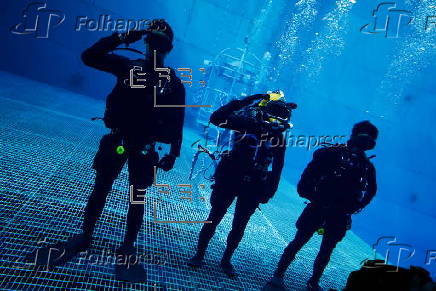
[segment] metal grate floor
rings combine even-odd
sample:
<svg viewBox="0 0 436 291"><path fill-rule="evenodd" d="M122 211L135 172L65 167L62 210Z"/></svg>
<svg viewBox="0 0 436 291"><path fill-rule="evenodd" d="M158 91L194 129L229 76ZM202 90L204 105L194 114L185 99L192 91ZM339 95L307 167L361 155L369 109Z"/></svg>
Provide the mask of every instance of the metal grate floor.
<svg viewBox="0 0 436 291"><path fill-rule="evenodd" d="M303 202L295 193L295 187L283 180L280 191L272 201L253 216L246 231L244 238L235 254L233 261L240 275L237 279L227 278L220 270L218 264L225 246L226 237L231 226L233 206L222 222L210 244L205 267L194 271L185 265L187 259L193 254L201 224L154 223L154 204L159 221L177 220L199 221L207 219L209 204L200 200L199 196L210 197L209 184L199 176L193 180L193 201L181 199L177 184L187 184L193 151L188 146L198 138L193 130L185 129L182 157L178 159L174 171L158 174L158 183L172 185L169 195L161 193L162 188L152 187L147 191L145 221L137 242L138 249L148 273L148 283L132 284L116 281L113 274L115 249L119 246L125 230L125 221L128 204L128 187L126 167L116 181L96 230L94 243L90 251L65 265L49 272L34 269L23 261L26 255L42 245L62 241L78 231L82 221L84 207L92 188L94 176L91 163L101 137L107 131L100 122L90 122L90 117L101 115L104 106L102 102L0 71L0 165L0 289L15 290L46 288L81 290L106 288L127 289L182 290L259 290L271 276L283 250L295 233L294 224L304 206ZM339 289L344 286L349 272L358 268L361 261L372 255L371 248L350 231L336 249L322 279L321 286ZM320 244L320 237L315 236L300 252L286 275L286 286L292 290L303 290ZM199 184L207 184L204 189Z"/></svg>

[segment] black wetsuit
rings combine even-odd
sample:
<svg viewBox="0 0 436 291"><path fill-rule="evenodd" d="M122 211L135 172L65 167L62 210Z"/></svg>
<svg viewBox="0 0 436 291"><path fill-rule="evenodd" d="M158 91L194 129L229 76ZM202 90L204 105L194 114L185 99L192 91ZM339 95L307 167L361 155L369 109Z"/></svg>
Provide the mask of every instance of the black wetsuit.
<svg viewBox="0 0 436 291"><path fill-rule="evenodd" d="M229 260L242 238L249 219L260 203L265 203L273 196L277 189L284 161L285 148L283 144L283 133L270 134L258 116L259 108L248 106L262 95L252 95L243 100L235 100L220 108L212 114L210 121L217 126L230 129L235 131L233 148L220 160L214 176L215 180L210 202L212 207L207 220L213 223L204 224L199 235L197 255L203 257L210 240L214 234L217 226L221 221L234 199L238 196L231 230L228 236L226 249L223 258ZM271 137L273 142L277 146L273 147L270 143ZM272 162L272 171L267 170ZM279 140L280 144L275 141Z"/></svg>
<svg viewBox="0 0 436 291"><path fill-rule="evenodd" d="M365 207L372 199L376 193L377 189L375 170L373 164L369 161L364 152L356 153L351 152L346 146L339 146L318 149L314 152L313 159L307 166L302 175L297 188L298 193L310 201L296 222L297 232L294 239L286 248L280 260L275 274L282 277L286 270L295 257L296 253L309 241L315 231L324 227L324 232L321 247L314 264L313 274L311 280L317 283L329 261L333 250L338 242L342 240L351 225L351 214Z"/></svg>
<svg viewBox="0 0 436 291"><path fill-rule="evenodd" d="M86 206L83 230L85 234L92 235L96 223L103 209L108 193L126 161L128 161L129 179L129 185L133 185L133 195L135 202L143 201L144 192L139 193L137 189L144 189L153 183L153 167L157 165L159 157L154 147L155 142L163 142L171 144L171 154L179 157L182 138L182 131L184 119L184 107L157 107L153 105L185 105L185 90L183 85L172 69L170 73L170 80L159 76L159 72L155 71L153 62L142 59L133 60L111 53L122 43L117 34L113 34L100 40L82 53L82 59L85 64L99 70L111 73L118 78L115 86L107 98L104 119L105 125L112 131L101 139L99 148L94 160L93 167L96 171L95 186ZM127 230L124 243L132 245L142 224L144 208L143 203L130 204L127 219ZM132 88L129 83L130 77L130 72L135 66L140 68L145 75L134 77L135 85L145 85L145 88ZM125 147L125 153L117 153L117 148L120 144ZM126 199L129 199L129 189L126 189ZM154 86L156 86L156 98L154 98Z"/></svg>

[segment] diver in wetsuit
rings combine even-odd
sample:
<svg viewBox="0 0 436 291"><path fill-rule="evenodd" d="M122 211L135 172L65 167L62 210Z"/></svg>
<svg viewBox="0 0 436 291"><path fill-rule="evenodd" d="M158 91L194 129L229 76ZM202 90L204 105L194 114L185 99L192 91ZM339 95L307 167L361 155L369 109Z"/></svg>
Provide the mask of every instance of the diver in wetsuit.
<svg viewBox="0 0 436 291"><path fill-rule="evenodd" d="M227 245L221 261L221 267L228 276L233 277L236 273L231 263L231 258L243 236L246 227L250 218L261 203L267 203L274 195L278 187L284 162L285 149L282 132L289 128L289 120L292 109L296 108L296 104L284 102L281 97L274 101L270 98L278 94L260 94L249 96L242 100L234 100L220 108L211 115L210 122L217 126L233 130L235 134L233 148L220 160L214 175L215 182L213 186L210 200L211 209L207 220L212 222L203 225L199 235L196 254L187 262L190 267L200 267L203 263L204 256L208 245L215 232L216 228L226 213L233 201L237 197L236 207L231 230L227 239ZM272 163L272 171L267 170Z"/></svg>
<svg viewBox="0 0 436 291"><path fill-rule="evenodd" d="M58 265L67 261L80 252L89 248L96 223L102 212L107 196L126 161L128 162L129 184L133 191L134 203L129 203L127 218L127 228L123 243L116 253L122 255L134 255L136 251L134 244L143 221L144 207L144 192L138 193L140 189L144 189L152 185L155 165L167 172L174 167L175 160L180 154L184 116L184 107L155 107L154 102L158 105L185 105L185 88L173 70L163 68L165 56L172 50L173 32L169 24L162 19L151 21L147 30L118 33L103 38L82 53L82 59L85 64L96 69L110 73L117 77L116 85L107 98L104 122L111 132L103 136L93 162L93 167L96 171L95 184L85 209L82 233L76 235L66 242L56 245L57 249L66 250L63 255L48 262L49 265ZM134 43L145 36L144 40L147 50L144 58L134 60L112 53L119 45ZM138 264L134 265L116 264L116 275L118 279L130 281L141 281L146 279L145 270ZM163 156L160 160L155 148L156 141L171 144L170 153ZM131 80L131 69L142 73L137 79ZM129 189L126 189L126 199L129 199Z"/></svg>
<svg viewBox="0 0 436 291"><path fill-rule="evenodd" d="M362 121L353 126L351 137L345 145L336 145L319 149L314 152L313 158L304 171L298 184L297 190L300 195L310 201L296 222L297 232L294 238L285 249L273 277L269 283L274 287L284 288L283 276L296 254L310 239L315 231L323 235L321 246L313 267L313 273L307 284L308 290L321 290L318 283L324 270L337 243L341 241L351 226L351 215L360 211L367 206L375 195L377 190L375 168L364 152L375 147L378 134L378 129L368 121Z"/></svg>

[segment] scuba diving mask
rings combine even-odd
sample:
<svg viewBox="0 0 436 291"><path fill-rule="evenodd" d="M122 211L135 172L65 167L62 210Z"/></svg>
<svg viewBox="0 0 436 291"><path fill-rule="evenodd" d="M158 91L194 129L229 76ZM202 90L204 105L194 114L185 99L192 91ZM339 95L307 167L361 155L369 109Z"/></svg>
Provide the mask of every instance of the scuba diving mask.
<svg viewBox="0 0 436 291"><path fill-rule="evenodd" d="M289 120L291 115L291 111L289 109L287 105L284 101L279 100L277 101L269 101L266 106L265 105L264 111L268 117L268 121L272 122L276 121L281 122L288 122Z"/></svg>
<svg viewBox="0 0 436 291"><path fill-rule="evenodd" d="M158 52L165 53L171 51L173 47L171 40L164 32L157 30L152 30L147 32L145 36L144 41L150 48L150 49L155 50Z"/></svg>
<svg viewBox="0 0 436 291"><path fill-rule="evenodd" d="M360 133L356 135L352 135L350 140L349 142L351 146L354 146L359 148L365 151L368 150L370 150L374 148L376 144L376 140L374 138L367 134L363 133Z"/></svg>
<svg viewBox="0 0 436 291"><path fill-rule="evenodd" d="M257 105L262 108L262 110L264 117L265 122L270 123L274 123L278 126L287 129L292 127L291 123L290 125L291 110L296 108L296 104L292 103L286 103L285 97L283 91L279 90L275 91L271 91L267 92L269 99L264 99Z"/></svg>

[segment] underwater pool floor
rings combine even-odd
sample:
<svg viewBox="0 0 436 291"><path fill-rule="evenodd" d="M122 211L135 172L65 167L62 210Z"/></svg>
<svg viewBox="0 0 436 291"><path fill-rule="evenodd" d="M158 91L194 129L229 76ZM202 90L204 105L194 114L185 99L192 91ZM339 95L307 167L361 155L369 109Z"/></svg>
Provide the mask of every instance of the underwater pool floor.
<svg viewBox="0 0 436 291"><path fill-rule="evenodd" d="M295 222L304 207L303 200L298 197L294 186L283 180L275 198L254 214L233 260L235 267L240 274L237 279L229 279L220 271L219 264L232 219L234 206L229 210L211 242L204 267L194 270L185 265L187 259L193 254L201 224L195 223L168 223L168 221L201 221L207 218L209 207L210 183L199 175L189 182L188 178L193 152L190 146L198 137L193 129L185 129L182 155L171 172L158 172L157 184L170 184L170 193L163 193L164 188L153 186L146 193L145 221L137 242L138 248L148 274L147 283L133 284L116 281L114 275L114 251L119 245L124 233L129 194L126 166L116 181L96 230L94 243L89 252L52 271L38 270L23 260L25 256L40 246L64 240L79 231L87 198L92 189L94 174L91 164L101 136L107 132L101 121L91 121L90 117L101 116L104 109L103 102L0 71L0 162L0 289L15 290L59 288L77 290L88 290L105 288L149 290L259 290L271 276L283 250L295 233ZM350 231L336 249L321 281L322 287L339 289L344 287L349 272L358 269L362 260L372 257L372 249ZM302 249L286 275L286 285L289 290L304 290L305 283L311 274L312 264L320 245L320 236L316 236ZM192 201L179 198L186 195L178 184L192 184ZM205 203L200 197L206 197Z"/></svg>

